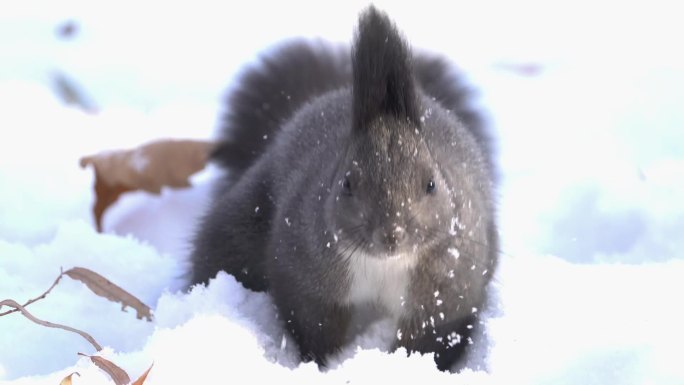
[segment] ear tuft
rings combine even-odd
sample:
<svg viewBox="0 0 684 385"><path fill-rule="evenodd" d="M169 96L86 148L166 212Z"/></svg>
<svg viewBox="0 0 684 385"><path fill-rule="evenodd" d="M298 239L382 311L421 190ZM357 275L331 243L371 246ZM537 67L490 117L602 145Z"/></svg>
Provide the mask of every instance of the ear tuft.
<svg viewBox="0 0 684 385"><path fill-rule="evenodd" d="M354 130L366 130L370 123L379 117L388 115L400 119L406 119L417 124L419 116L411 62L411 54L408 46L387 16L370 6L360 17L357 35L352 53L353 71L353 118Z"/></svg>

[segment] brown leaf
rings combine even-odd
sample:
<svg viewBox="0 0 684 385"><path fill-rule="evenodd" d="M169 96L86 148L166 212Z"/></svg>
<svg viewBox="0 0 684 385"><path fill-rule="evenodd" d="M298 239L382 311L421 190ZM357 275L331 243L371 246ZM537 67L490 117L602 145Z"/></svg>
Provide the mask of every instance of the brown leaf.
<svg viewBox="0 0 684 385"><path fill-rule="evenodd" d="M50 287L49 289L39 296L35 298L29 300L21 306L25 307L33 303L46 297L57 284L58 284L61 279L64 273L60 273L60 274L53 283ZM0 317L20 310L19 308L15 308L12 310L6 311L2 313L0 313Z"/></svg>
<svg viewBox="0 0 684 385"><path fill-rule="evenodd" d="M130 385L143 385L147 377L147 376L152 368L153 364L135 381L135 382Z"/></svg>
<svg viewBox="0 0 684 385"><path fill-rule="evenodd" d="M79 164L84 168L91 164L95 171L95 185L96 201L93 211L98 231L101 231L102 217L107 208L115 202L122 193L129 191L142 190L155 194L159 194L164 186L175 188L185 188L190 187L189 177L205 167L210 153L214 146L214 142L191 140L158 140L133 149L102 152L94 155L82 157Z"/></svg>
<svg viewBox="0 0 684 385"><path fill-rule="evenodd" d="M151 309L137 298L123 289L97 273L85 268L79 267L75 267L63 273L67 275L71 278L82 282L95 294L114 302L118 302L122 304L122 310L129 306L136 310L136 317L139 319L145 318L149 321L152 321Z"/></svg>
<svg viewBox="0 0 684 385"><path fill-rule="evenodd" d="M89 357L93 363L108 374L112 379L116 385L128 385L130 382L130 378L126 372L122 369L110 361L103 358L99 356L91 356L81 353L77 353L82 356Z"/></svg>
<svg viewBox="0 0 684 385"><path fill-rule="evenodd" d="M96 175L94 188L96 195L96 201L93 207L93 212L96 223L96 228L98 232L102 232L102 218L106 209L117 201L120 195L126 192L136 190L133 188L122 185L115 185L111 186L105 183L97 170L94 171Z"/></svg>
<svg viewBox="0 0 684 385"><path fill-rule="evenodd" d="M77 372L73 372L62 380L60 383L60 385L72 385L72 376L75 374L79 376L80 378L80 374Z"/></svg>
<svg viewBox="0 0 684 385"><path fill-rule="evenodd" d="M47 327L60 329L76 333L80 335L93 345L98 352L103 349L94 339L94 338L87 333L77 329L64 325L54 323L47 321L42 320L35 317L22 306L15 301L10 299L0 301L0 307L5 306L9 306L17 309L28 319L37 324Z"/></svg>

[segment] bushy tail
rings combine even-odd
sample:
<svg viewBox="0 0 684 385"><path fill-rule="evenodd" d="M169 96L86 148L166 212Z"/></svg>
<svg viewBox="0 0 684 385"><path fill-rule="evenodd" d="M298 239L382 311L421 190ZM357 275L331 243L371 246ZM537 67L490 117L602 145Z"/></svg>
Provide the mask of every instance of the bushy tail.
<svg viewBox="0 0 684 385"><path fill-rule="evenodd" d="M249 67L239 78L236 88L232 90L228 98L228 109L219 138L219 143L212 155L213 160L239 175L257 159L273 139L281 124L289 119L296 110L309 100L328 91L350 85L351 73L351 66L348 49L323 43L304 41L293 41L282 45L262 57L257 65Z"/></svg>
<svg viewBox="0 0 684 385"><path fill-rule="evenodd" d="M228 107L219 137L219 143L212 155L212 159L232 171L234 175L239 175L251 165L265 150L283 123L289 119L296 110L309 100L329 91L352 85L352 61L350 47L332 46L326 43L297 40L283 44L261 57L258 63L247 68L238 79L237 86L230 92L227 102ZM483 117L472 104L473 92L444 57L413 53L412 58L412 69L415 82L427 94L435 99L458 116L472 133L486 154L490 156L489 162L492 167L492 142ZM372 6L362 18L361 23L381 18Z"/></svg>

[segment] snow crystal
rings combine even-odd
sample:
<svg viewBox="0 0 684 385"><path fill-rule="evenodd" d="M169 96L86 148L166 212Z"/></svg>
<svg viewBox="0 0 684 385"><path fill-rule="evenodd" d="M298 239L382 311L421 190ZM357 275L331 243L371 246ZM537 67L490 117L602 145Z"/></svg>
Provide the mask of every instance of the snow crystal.
<svg viewBox="0 0 684 385"><path fill-rule="evenodd" d="M448 248L447 250L454 258L458 259L460 256L460 255L459 251L455 248ZM453 271L450 272L451 277L453 277Z"/></svg>
<svg viewBox="0 0 684 385"><path fill-rule="evenodd" d="M456 225L457 227L458 220L456 217L452 217L451 220L450 224L449 233L450 235L454 236L457 234L456 229Z"/></svg>

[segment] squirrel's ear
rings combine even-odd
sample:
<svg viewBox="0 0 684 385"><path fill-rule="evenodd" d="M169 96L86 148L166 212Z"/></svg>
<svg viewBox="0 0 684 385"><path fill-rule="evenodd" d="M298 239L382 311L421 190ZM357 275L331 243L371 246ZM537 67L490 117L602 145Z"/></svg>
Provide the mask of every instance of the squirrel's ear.
<svg viewBox="0 0 684 385"><path fill-rule="evenodd" d="M388 115L401 120L408 120L417 124L419 116L411 63L411 54L408 46L387 16L371 6L360 17L358 30L352 52L353 72L353 100L352 105L354 130L365 131L371 122L379 117Z"/></svg>

